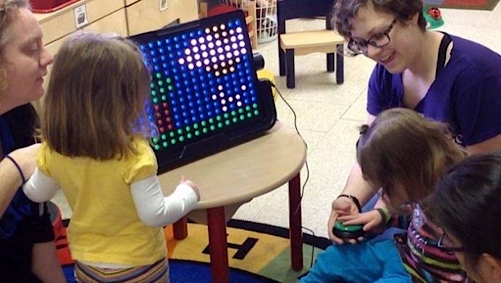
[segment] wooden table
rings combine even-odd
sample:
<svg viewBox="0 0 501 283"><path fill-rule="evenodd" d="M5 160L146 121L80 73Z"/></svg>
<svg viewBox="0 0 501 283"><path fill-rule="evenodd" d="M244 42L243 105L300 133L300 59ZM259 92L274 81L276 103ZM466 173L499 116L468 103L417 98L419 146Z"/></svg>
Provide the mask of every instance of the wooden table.
<svg viewBox="0 0 501 283"><path fill-rule="evenodd" d="M301 185L300 180L300 171L306 161L306 147L300 136L292 129L278 123L261 137L165 173L158 176L165 195L170 194L179 182L181 174L196 183L200 189L201 197L198 209L205 209L207 213L210 257L213 282L229 282L229 273L225 214L224 207L228 205L245 202L271 191L288 182L289 186L289 223L291 251L291 268L297 271L303 268L302 238L300 198ZM187 222L184 218L174 224L174 238L179 239L187 238Z"/></svg>

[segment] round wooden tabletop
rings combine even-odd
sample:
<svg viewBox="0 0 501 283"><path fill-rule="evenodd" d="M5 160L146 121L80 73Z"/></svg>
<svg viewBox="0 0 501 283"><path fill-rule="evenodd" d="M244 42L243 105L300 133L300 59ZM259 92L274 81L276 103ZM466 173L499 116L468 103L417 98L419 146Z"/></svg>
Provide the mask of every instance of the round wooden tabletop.
<svg viewBox="0 0 501 283"><path fill-rule="evenodd" d="M172 193L182 176L196 183L200 191L201 199L197 209L204 209L225 206L232 204L248 201L255 197L274 190L292 179L302 168L306 159L306 146L302 139L295 130L288 127L277 121L275 125L262 136L247 142L159 175L160 184L165 195Z"/></svg>

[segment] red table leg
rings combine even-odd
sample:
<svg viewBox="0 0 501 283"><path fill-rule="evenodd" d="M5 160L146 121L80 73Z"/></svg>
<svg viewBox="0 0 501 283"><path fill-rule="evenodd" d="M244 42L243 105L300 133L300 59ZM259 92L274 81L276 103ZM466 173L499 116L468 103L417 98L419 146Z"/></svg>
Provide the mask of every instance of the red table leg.
<svg viewBox="0 0 501 283"><path fill-rule="evenodd" d="M185 216L183 217L173 224L173 229L174 239L179 240L185 239L186 238L188 234L187 225L187 217Z"/></svg>
<svg viewBox="0 0 501 283"><path fill-rule="evenodd" d="M302 222L300 200L301 202L301 191L300 174L295 175L289 182L289 232L291 251L291 266L293 270L297 271L302 270L303 266L302 234Z"/></svg>
<svg viewBox="0 0 501 283"><path fill-rule="evenodd" d="M208 227L209 244L212 275L212 282L217 283L229 283L229 268L227 244L227 237L224 207L213 208L207 209Z"/></svg>

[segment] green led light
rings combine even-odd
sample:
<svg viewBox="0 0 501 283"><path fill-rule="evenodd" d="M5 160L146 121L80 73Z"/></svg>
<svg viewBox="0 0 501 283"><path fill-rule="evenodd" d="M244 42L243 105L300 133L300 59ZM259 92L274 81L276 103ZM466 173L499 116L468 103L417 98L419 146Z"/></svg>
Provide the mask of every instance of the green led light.
<svg viewBox="0 0 501 283"><path fill-rule="evenodd" d="M195 131L195 136L199 136L200 135L200 131L196 130L198 131Z"/></svg>
<svg viewBox="0 0 501 283"><path fill-rule="evenodd" d="M174 139L172 139L171 142L171 144L175 145L177 141Z"/></svg>
<svg viewBox="0 0 501 283"><path fill-rule="evenodd" d="M236 116L237 115L236 111L231 111L231 116Z"/></svg>
<svg viewBox="0 0 501 283"><path fill-rule="evenodd" d="M228 113L224 113L224 115L223 115L225 119L228 119L229 118L229 114Z"/></svg>
<svg viewBox="0 0 501 283"><path fill-rule="evenodd" d="M152 142L156 144L158 142L158 138L157 137L153 137L152 140Z"/></svg>
<svg viewBox="0 0 501 283"><path fill-rule="evenodd" d="M251 108L248 104L245 108L246 111L250 111L251 109Z"/></svg>
<svg viewBox="0 0 501 283"><path fill-rule="evenodd" d="M164 85L162 84L164 83L160 80L156 83L160 86Z"/></svg>
<svg viewBox="0 0 501 283"><path fill-rule="evenodd" d="M186 129L187 132L190 132L191 130L190 126L187 126Z"/></svg>
<svg viewBox="0 0 501 283"><path fill-rule="evenodd" d="M202 121L201 124L203 127L207 126L207 122L206 121Z"/></svg>
<svg viewBox="0 0 501 283"><path fill-rule="evenodd" d="M223 127L223 123L220 122L217 124L218 128L222 128Z"/></svg>
<svg viewBox="0 0 501 283"><path fill-rule="evenodd" d="M174 132L170 132L169 135L172 139L175 135L175 133Z"/></svg>
<svg viewBox="0 0 501 283"><path fill-rule="evenodd" d="M254 112L255 116L258 116L259 114L259 110L256 109Z"/></svg>
<svg viewBox="0 0 501 283"><path fill-rule="evenodd" d="M210 128L211 131L213 131L217 128L213 125L211 125Z"/></svg>
<svg viewBox="0 0 501 283"><path fill-rule="evenodd" d="M152 99L155 105L156 104L158 103L158 97L157 99L156 97Z"/></svg>
<svg viewBox="0 0 501 283"><path fill-rule="evenodd" d="M156 75L155 75L157 78L161 78L161 74L160 73L156 73Z"/></svg>
<svg viewBox="0 0 501 283"><path fill-rule="evenodd" d="M168 85L168 87L167 87L169 91L172 91L173 90L173 86L172 85Z"/></svg>
<svg viewBox="0 0 501 283"><path fill-rule="evenodd" d="M180 136L181 135L183 134L183 130L182 129L178 129L177 132Z"/></svg>
<svg viewBox="0 0 501 283"><path fill-rule="evenodd" d="M214 123L214 119L212 118L210 118L209 121L210 124L213 124Z"/></svg>
<svg viewBox="0 0 501 283"><path fill-rule="evenodd" d="M196 123L193 125L194 129L198 129L199 127L198 123Z"/></svg>
<svg viewBox="0 0 501 283"><path fill-rule="evenodd" d="M207 128L203 128L202 130L205 135L208 131L208 129Z"/></svg>
<svg viewBox="0 0 501 283"><path fill-rule="evenodd" d="M244 109L243 108L239 108L238 111L238 113L242 114L244 111Z"/></svg>
<svg viewBox="0 0 501 283"><path fill-rule="evenodd" d="M162 101L167 101L167 97L164 95L161 97Z"/></svg>
<svg viewBox="0 0 501 283"><path fill-rule="evenodd" d="M181 136L178 138L180 142L183 142L185 140L184 136Z"/></svg>
<svg viewBox="0 0 501 283"><path fill-rule="evenodd" d="M188 133L187 136L188 139L190 139L194 136L190 133Z"/></svg>
<svg viewBox="0 0 501 283"><path fill-rule="evenodd" d="M244 120L245 119L245 115L240 115L239 118L240 116L240 120Z"/></svg>
<svg viewBox="0 0 501 283"><path fill-rule="evenodd" d="M166 139L167 141L167 135L163 134L161 135L161 139L165 141Z"/></svg>
<svg viewBox="0 0 501 283"><path fill-rule="evenodd" d="M168 143L167 142L163 142L163 146L166 147L168 146Z"/></svg>
<svg viewBox="0 0 501 283"><path fill-rule="evenodd" d="M252 113L247 113L247 117L250 118L252 117Z"/></svg>
<svg viewBox="0 0 501 283"><path fill-rule="evenodd" d="M156 96L157 94L158 93L154 90L151 91L152 96Z"/></svg>
<svg viewBox="0 0 501 283"><path fill-rule="evenodd" d="M216 119L217 121L221 121L222 117L221 119L221 116L217 116Z"/></svg>
<svg viewBox="0 0 501 283"><path fill-rule="evenodd" d="M237 123L238 121L238 120L235 116L232 120L233 123Z"/></svg>
<svg viewBox="0 0 501 283"><path fill-rule="evenodd" d="M165 89L164 88L160 88L160 93L163 93L161 94L165 93Z"/></svg>
<svg viewBox="0 0 501 283"><path fill-rule="evenodd" d="M230 120L226 120L225 123L228 127L231 123L231 121Z"/></svg>
<svg viewBox="0 0 501 283"><path fill-rule="evenodd" d="M166 81L169 85L172 81L171 78L167 77L169 78L166 78Z"/></svg>

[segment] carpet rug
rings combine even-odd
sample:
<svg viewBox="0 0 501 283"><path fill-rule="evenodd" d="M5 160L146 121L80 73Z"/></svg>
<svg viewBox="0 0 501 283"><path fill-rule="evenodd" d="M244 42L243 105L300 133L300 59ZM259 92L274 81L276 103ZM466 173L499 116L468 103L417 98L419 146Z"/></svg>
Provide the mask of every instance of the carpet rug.
<svg viewBox="0 0 501 283"><path fill-rule="evenodd" d="M463 9L486 10L493 10L496 6L498 4L499 0L444 0L442 5L438 5L439 8Z"/></svg>
<svg viewBox="0 0 501 283"><path fill-rule="evenodd" d="M309 270L318 253L325 249L331 243L328 239L305 234L303 236L303 256L304 268L299 271L293 271L290 266L290 254L288 234L288 229L269 225L232 219L228 223L227 233L230 274L230 282L249 283L295 282ZM208 250L208 233L206 225L188 223L188 237L183 240L174 240L172 226L164 228L167 242L170 272L171 283L199 283L211 282L210 258ZM57 244L60 261L63 265L68 282L76 282L73 276L73 266L71 256L67 246L66 234L59 226ZM64 221L65 227L68 222Z"/></svg>

